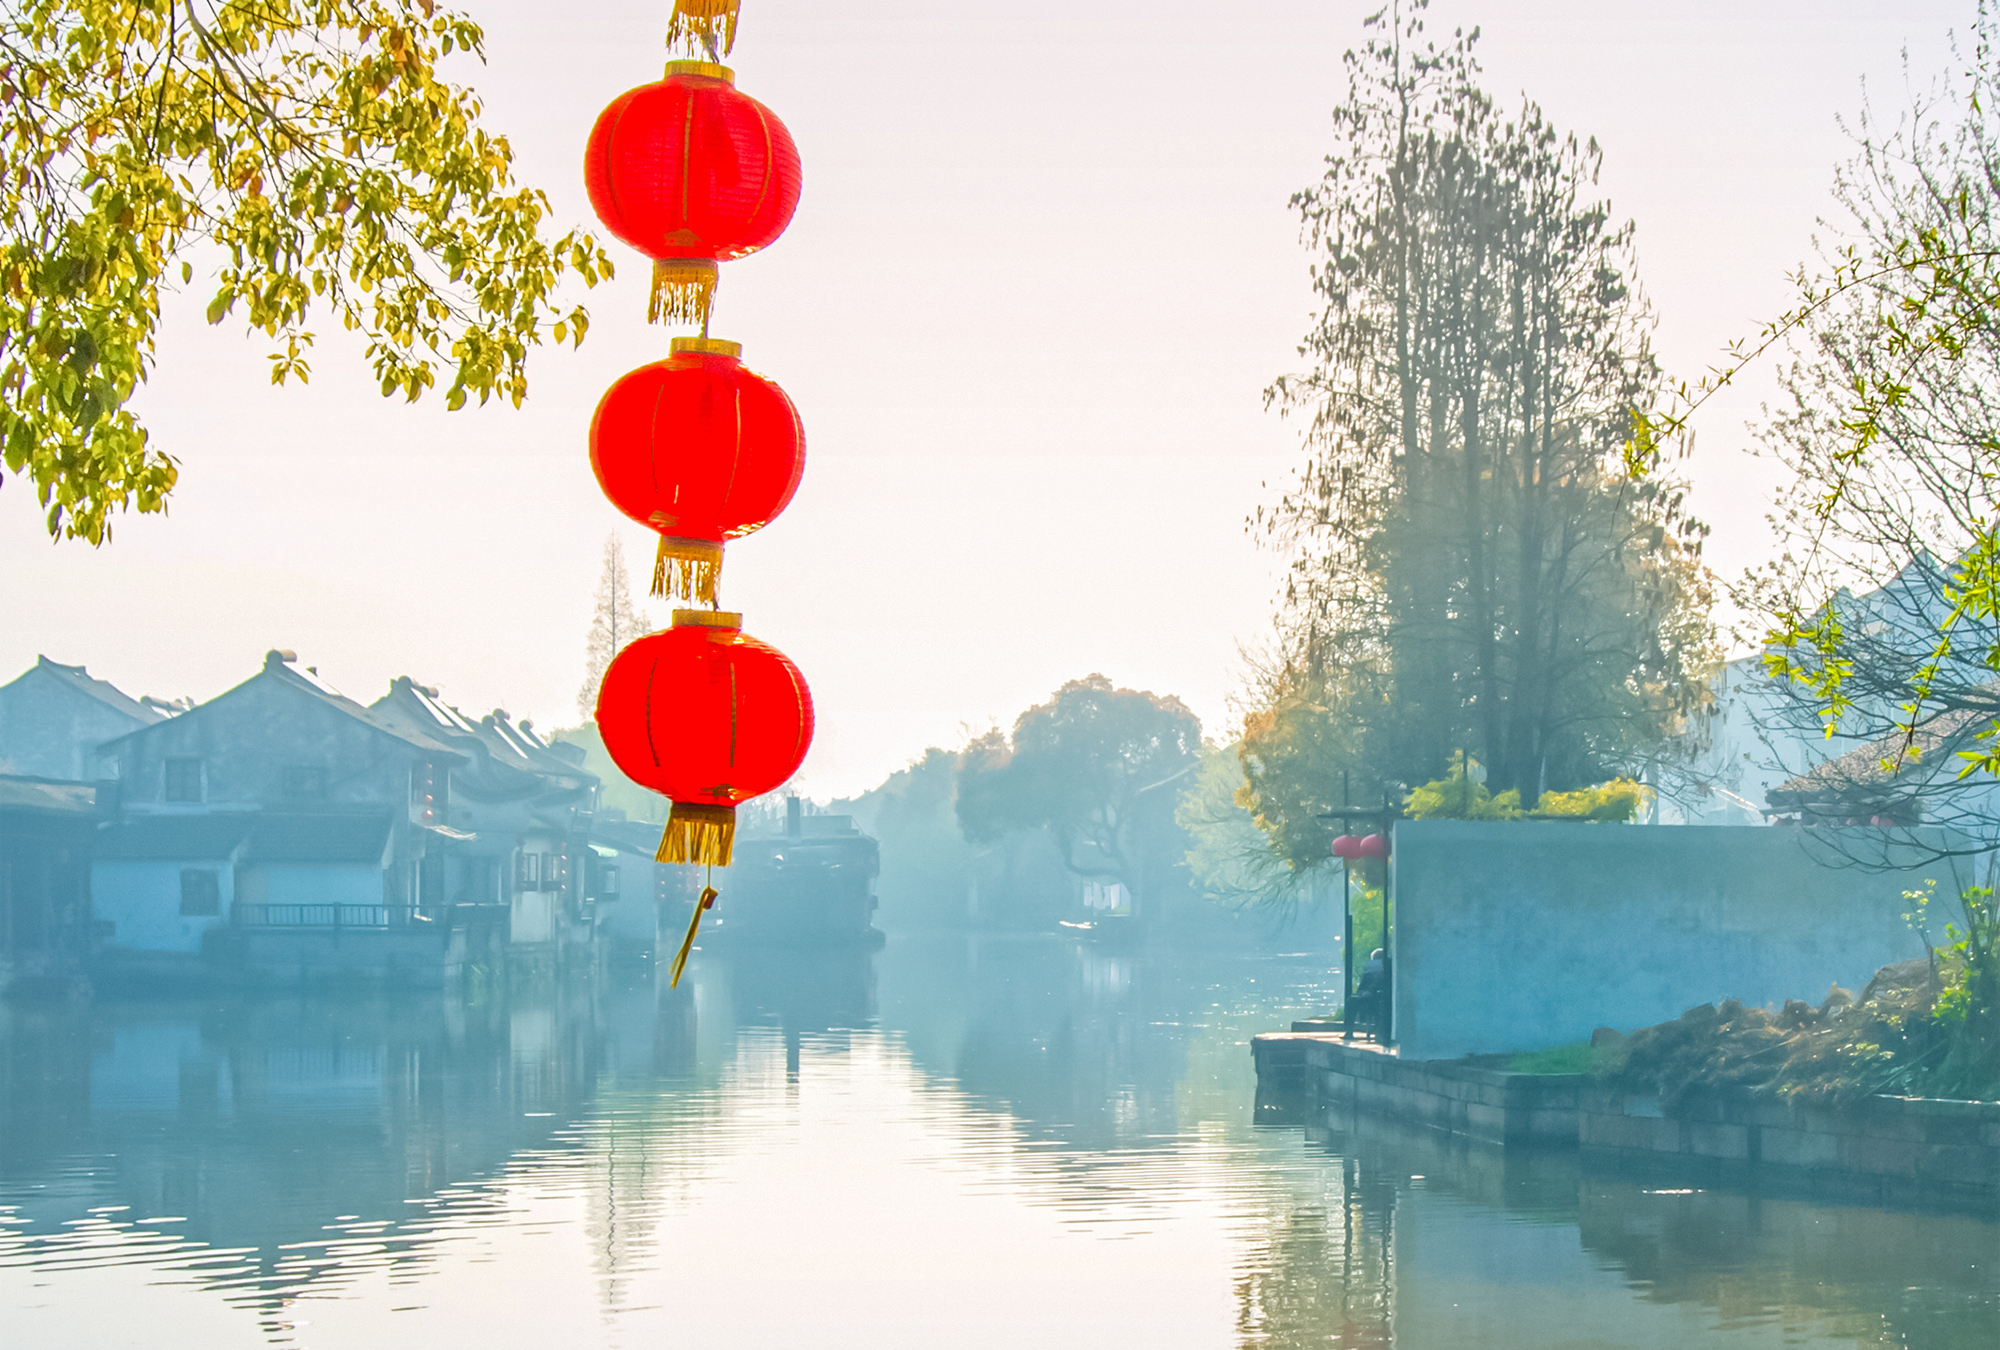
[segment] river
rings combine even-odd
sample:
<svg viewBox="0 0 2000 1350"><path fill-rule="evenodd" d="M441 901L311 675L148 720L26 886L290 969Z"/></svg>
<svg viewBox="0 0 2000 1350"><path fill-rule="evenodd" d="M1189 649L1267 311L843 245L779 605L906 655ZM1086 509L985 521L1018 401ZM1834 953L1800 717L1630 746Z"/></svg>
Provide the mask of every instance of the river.
<svg viewBox="0 0 2000 1350"><path fill-rule="evenodd" d="M1257 1102L1249 1037L1337 1001L1324 956L1241 952L1110 954L1069 939L899 935L878 953L814 958L699 952L679 992L639 974L485 995L120 1000L0 1007L0 1344L9 1347L409 1347L914 1346L1401 1347L1405 1350L1850 1346L1988 1350L2000 1344L2000 1221L1815 1204L1592 1174L1565 1155L1497 1157L1383 1129L1352 1138L1309 1128L1286 1102Z"/></svg>

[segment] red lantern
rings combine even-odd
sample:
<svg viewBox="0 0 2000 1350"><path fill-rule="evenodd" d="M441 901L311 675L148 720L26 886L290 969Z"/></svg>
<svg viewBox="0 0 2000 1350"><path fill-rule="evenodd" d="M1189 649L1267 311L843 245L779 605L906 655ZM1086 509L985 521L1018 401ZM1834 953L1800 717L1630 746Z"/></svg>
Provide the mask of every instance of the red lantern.
<svg viewBox="0 0 2000 1350"><path fill-rule="evenodd" d="M713 339L675 338L670 358L621 376L600 401L590 431L591 463L604 493L624 514L661 534L651 593L715 603L724 542L753 532L776 518L793 496L804 469L804 432L794 405L777 385L741 365L739 344Z"/></svg>
<svg viewBox="0 0 2000 1350"><path fill-rule="evenodd" d="M1368 859L1382 859L1388 856L1388 847L1385 837L1380 833L1364 836L1358 843L1356 856Z"/></svg>
<svg viewBox="0 0 2000 1350"><path fill-rule="evenodd" d="M1345 860L1352 859L1359 856L1358 850L1361 841L1353 836L1344 834L1335 838L1332 845L1333 856Z"/></svg>
<svg viewBox="0 0 2000 1350"><path fill-rule="evenodd" d="M676 610L672 629L639 639L619 652L603 675L595 717L607 752L628 778L671 799L672 808L657 860L730 865L737 803L779 787L799 769L814 733L811 697L801 673L781 652L741 633L741 614L704 610Z"/></svg>
<svg viewBox="0 0 2000 1350"><path fill-rule="evenodd" d="M759 102L735 90L729 68L700 60L669 62L664 80L627 91L598 116L586 147L585 181L593 208L613 235L655 259L649 320L706 324L719 262L743 257L774 242L793 218L802 185L797 149L781 121Z"/></svg>

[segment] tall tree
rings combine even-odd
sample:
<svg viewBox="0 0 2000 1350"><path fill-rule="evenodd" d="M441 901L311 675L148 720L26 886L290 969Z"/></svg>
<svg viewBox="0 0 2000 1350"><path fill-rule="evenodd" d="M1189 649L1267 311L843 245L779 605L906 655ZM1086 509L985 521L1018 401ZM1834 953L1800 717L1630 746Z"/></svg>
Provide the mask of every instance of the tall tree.
<svg viewBox="0 0 2000 1350"><path fill-rule="evenodd" d="M1065 865L1074 875L1120 881L1137 895L1146 889L1148 864L1185 846L1166 844L1175 806L1202 751L1199 719L1176 697L1118 688L1100 673L1066 683L1050 701L1027 710L1017 719L1011 739L996 731L975 741L962 756L957 777L956 813L963 835L975 844L997 840L1012 832L1045 829L1053 836Z"/></svg>
<svg viewBox="0 0 2000 1350"><path fill-rule="evenodd" d="M273 341L271 381L308 378L309 316L316 307L361 337L383 394L415 399L445 375L449 408L498 393L518 405L526 393L526 354L545 337L582 341L588 315L558 301L557 285L573 269L592 285L611 265L589 236L545 233L546 197L513 182L509 143L483 127L477 97L438 78L438 61L456 51L482 55L483 33L469 18L425 0L31 0L0 11L0 436L0 464L35 485L51 534L103 543L116 510L162 511L178 474L173 456L154 447L128 404L153 363L163 288L194 283L198 265L221 264L206 316L213 324L235 314Z"/></svg>
<svg viewBox="0 0 2000 1350"><path fill-rule="evenodd" d="M1294 199L1318 258L1312 275L1323 309L1303 348L1312 368L1273 385L1270 401L1308 419L1308 457L1294 487L1257 522L1293 558L1282 617L1290 710L1317 708L1357 725L1368 783L1419 783L1442 774L1458 750L1477 757L1494 792L1572 788L1625 769L1671 735L1703 698L1703 673L1714 657L1707 578L1697 559L1702 527L1685 513L1681 486L1663 477L1634 482L1620 464L1633 407L1646 405L1657 377L1648 342L1651 319L1634 285L1630 225L1616 225L1595 193L1599 148L1553 129L1532 102L1507 119L1479 87L1472 32L1441 48L1423 38L1423 1L1371 18L1372 38L1348 59L1350 96L1334 117L1339 144L1320 183ZM1252 734L1242 749L1255 795L1259 738ZM1282 803L1259 815L1287 830Z"/></svg>
<svg viewBox="0 0 2000 1350"><path fill-rule="evenodd" d="M596 595L593 617L586 642L586 678L578 696L578 708L587 724L594 718L598 693L605 672L614 656L626 645L652 631L636 607L620 538L613 532L605 541L603 569Z"/></svg>

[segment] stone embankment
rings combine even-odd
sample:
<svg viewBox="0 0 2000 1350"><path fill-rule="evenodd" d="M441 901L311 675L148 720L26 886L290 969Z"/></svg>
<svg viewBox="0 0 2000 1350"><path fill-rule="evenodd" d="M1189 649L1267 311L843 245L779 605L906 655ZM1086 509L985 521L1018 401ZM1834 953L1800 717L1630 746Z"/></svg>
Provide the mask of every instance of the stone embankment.
<svg viewBox="0 0 2000 1350"><path fill-rule="evenodd" d="M1580 1148L1586 1157L1690 1179L1772 1187L1841 1199L1892 1204L1935 1204L1991 1210L2000 1208L2000 1103L1875 1096L1847 1105L1787 1103L1727 1089L1682 1094L1664 1110L1659 1097L1630 1094L1614 1083L1587 1074L1518 1074L1493 1066L1455 1061L1407 1061L1374 1045L1348 1044L1327 1033L1296 1032L1259 1035L1253 1042L1261 1093L1301 1097L1335 1127L1357 1115L1380 1116L1471 1141L1504 1147Z"/></svg>

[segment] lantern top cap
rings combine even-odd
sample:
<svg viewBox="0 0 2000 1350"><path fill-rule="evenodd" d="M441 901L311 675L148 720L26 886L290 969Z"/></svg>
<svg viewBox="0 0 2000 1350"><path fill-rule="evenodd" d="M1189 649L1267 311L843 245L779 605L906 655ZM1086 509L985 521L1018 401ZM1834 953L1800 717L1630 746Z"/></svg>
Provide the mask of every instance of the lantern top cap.
<svg viewBox="0 0 2000 1350"><path fill-rule="evenodd" d="M742 343L721 339L683 336L673 338L670 343L670 353L674 355L689 353L740 358L742 349Z"/></svg>
<svg viewBox="0 0 2000 1350"><path fill-rule="evenodd" d="M699 609L674 609L673 614L673 627L697 626L726 629L741 629L743 615L739 612Z"/></svg>
<svg viewBox="0 0 2000 1350"><path fill-rule="evenodd" d="M716 79L733 85L733 70L721 64L697 60L677 60L666 63L664 77L670 79L679 76L691 76Z"/></svg>

